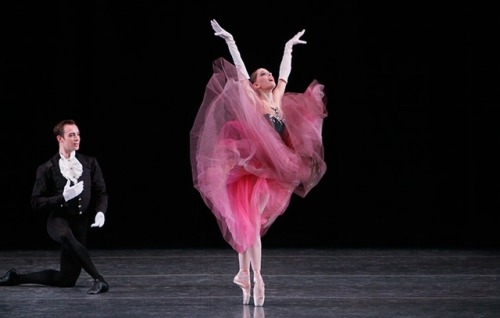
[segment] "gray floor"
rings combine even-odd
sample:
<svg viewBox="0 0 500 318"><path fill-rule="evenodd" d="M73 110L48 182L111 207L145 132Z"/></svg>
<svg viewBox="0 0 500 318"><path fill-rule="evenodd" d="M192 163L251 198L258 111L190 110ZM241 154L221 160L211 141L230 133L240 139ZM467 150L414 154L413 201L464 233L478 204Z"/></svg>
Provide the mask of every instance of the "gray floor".
<svg viewBox="0 0 500 318"><path fill-rule="evenodd" d="M98 295L87 295L86 291L91 285L91 278L84 272L75 288L59 288L31 285L0 287L0 317L236 317L241 318L316 317L500 317L500 250L396 249L264 249L263 262L263 274L266 285L266 299L264 307L243 304L240 289L231 282L238 269L236 253L229 249L206 249L202 250L160 249L122 250L91 250L97 266L109 282L110 292ZM34 251L17 250L13 251L0 251L0 275L14 266L20 272L38 270L58 266L58 251L52 250Z"/></svg>

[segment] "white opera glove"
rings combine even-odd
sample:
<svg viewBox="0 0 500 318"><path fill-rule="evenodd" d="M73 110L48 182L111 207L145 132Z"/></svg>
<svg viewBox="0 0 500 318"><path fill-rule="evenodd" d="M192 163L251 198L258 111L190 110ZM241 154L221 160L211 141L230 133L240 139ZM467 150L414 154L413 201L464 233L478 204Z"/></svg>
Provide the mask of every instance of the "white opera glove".
<svg viewBox="0 0 500 318"><path fill-rule="evenodd" d="M72 186L70 186L71 181L69 179L64 187L63 194L65 201L68 201L74 198L80 194L83 190L83 181L81 181Z"/></svg>
<svg viewBox="0 0 500 318"><path fill-rule="evenodd" d="M305 29L296 34L296 35L285 44L284 54L280 65L279 74L279 79L281 79L287 82L291 71L292 47L296 44L306 44L307 42L299 39L304 34L305 30Z"/></svg>
<svg viewBox="0 0 500 318"><path fill-rule="evenodd" d="M215 32L214 35L221 37L225 40L228 47L233 60L235 66L246 79L250 78L235 42L233 36L228 32L221 27L214 18L211 22L212 27Z"/></svg>
<svg viewBox="0 0 500 318"><path fill-rule="evenodd" d="M90 226L93 227L102 227L104 225L105 221L105 216L103 212L97 212L94 223Z"/></svg>

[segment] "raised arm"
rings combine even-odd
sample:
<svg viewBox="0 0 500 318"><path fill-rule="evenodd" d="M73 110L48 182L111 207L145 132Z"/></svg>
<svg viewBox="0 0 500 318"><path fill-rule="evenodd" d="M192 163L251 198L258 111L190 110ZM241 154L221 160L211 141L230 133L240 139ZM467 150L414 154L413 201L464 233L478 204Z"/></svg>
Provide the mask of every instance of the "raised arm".
<svg viewBox="0 0 500 318"><path fill-rule="evenodd" d="M304 34L305 30L303 30L299 32L291 39L285 44L284 53L280 66L279 71L279 79L283 80L286 83L290 74L291 70L291 63L293 46L296 44L306 44L307 42L299 39Z"/></svg>
<svg viewBox="0 0 500 318"><path fill-rule="evenodd" d="M243 62L240 54L232 35L221 27L214 18L211 22L212 27L215 32L215 35L221 37L225 40L228 47L233 60L234 65L246 79L249 79L250 77Z"/></svg>

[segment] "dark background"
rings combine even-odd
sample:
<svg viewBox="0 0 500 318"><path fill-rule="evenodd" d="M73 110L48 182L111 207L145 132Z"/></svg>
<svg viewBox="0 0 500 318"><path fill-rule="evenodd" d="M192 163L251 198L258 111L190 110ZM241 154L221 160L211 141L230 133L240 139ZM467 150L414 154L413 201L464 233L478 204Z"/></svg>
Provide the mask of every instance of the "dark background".
<svg viewBox="0 0 500 318"><path fill-rule="evenodd" d="M169 248L227 247L211 214L192 185L189 155L189 133L212 70L212 61L221 56L231 59L224 41L214 35L209 21L214 18L234 36L249 72L263 66L277 74L285 42L304 27L307 44L294 47L288 91L302 92L314 78L325 85L329 114L324 123L323 135L328 169L320 184L305 198L294 196L287 212L278 219L263 240L264 247L448 247L483 248L500 247L499 185L500 169L498 115L499 60L498 39L498 5L440 6L415 1L381 4L377 2L343 1L309 1L293 5L289 2L150 1L18 2L4 11L2 105L1 143L0 249L54 247L45 230L45 216L32 212L29 202L37 166L58 152L52 128L61 118L77 119L82 136L80 152L96 156L103 170L111 197L105 227L90 230L89 245L106 248L150 247Z"/></svg>

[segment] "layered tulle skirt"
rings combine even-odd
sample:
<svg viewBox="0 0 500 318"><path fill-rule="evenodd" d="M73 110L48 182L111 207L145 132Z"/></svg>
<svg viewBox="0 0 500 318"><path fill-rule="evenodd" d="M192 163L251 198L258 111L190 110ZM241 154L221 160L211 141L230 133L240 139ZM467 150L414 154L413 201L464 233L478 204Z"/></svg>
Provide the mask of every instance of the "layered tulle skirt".
<svg viewBox="0 0 500 318"><path fill-rule="evenodd" d="M322 137L323 120L327 115L323 86L314 80L303 93L285 93L282 103L283 120L286 126L285 136L280 136L260 111L259 101L248 80L239 78L236 68L222 57L213 63L214 72L206 87L205 94L190 134L190 152L194 187L199 191L204 201L216 218L224 239L238 252L242 252L253 245L258 235L264 235L276 218L286 210L293 193L303 197L320 181L326 170Z"/></svg>

